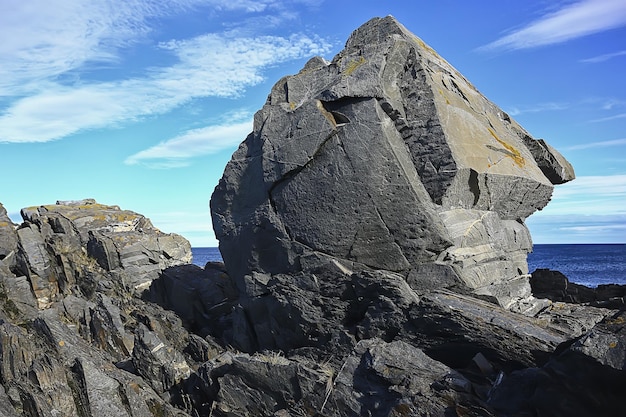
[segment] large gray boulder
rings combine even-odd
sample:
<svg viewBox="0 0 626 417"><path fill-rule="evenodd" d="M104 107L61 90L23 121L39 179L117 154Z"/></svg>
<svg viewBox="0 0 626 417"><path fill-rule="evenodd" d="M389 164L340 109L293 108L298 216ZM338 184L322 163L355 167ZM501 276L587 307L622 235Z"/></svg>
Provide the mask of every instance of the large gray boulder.
<svg viewBox="0 0 626 417"><path fill-rule="evenodd" d="M574 179L573 168L560 154L543 141L534 139L518 124L484 96L438 54L391 17L372 19L353 33L343 50L330 62L313 57L297 75L284 77L274 86L264 107L255 115L254 130L235 152L211 198L213 223L227 269L236 281L255 273L292 274L303 270L301 259L315 252L364 268L394 271L407 278L416 291L437 287L462 287L508 308L536 312L538 306L519 304L530 296L526 256L533 244L523 220L550 201L553 185Z"/></svg>

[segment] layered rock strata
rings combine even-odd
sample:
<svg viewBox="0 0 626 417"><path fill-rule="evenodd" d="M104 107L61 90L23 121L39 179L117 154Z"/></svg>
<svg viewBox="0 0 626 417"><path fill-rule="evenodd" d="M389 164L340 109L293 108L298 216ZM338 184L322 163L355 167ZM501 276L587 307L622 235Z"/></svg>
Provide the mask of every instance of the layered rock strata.
<svg viewBox="0 0 626 417"><path fill-rule="evenodd" d="M45 307L58 298L58 294L69 294L74 286L84 284L84 279L80 275L82 270L89 270L89 258L105 270L120 277L121 284L138 292L145 290L164 268L190 262L191 258L190 246L187 240L177 235L161 233L142 215L113 206L100 205L93 200L63 201L53 205L24 208L21 212L24 222L16 231L20 251L16 263L29 281L39 307Z"/></svg>
<svg viewBox="0 0 626 417"><path fill-rule="evenodd" d="M182 237L160 233L143 216L87 200L23 210L37 225L54 224L61 211L67 227L40 236L44 246L39 253L43 270L68 273L75 278L41 304L29 278L32 264L18 260L35 258L20 229L33 229L31 219L15 226L0 207L0 360L0 415L10 417L107 416L153 417L158 416L360 416L434 415L484 416L543 414L577 416L594 414L619 415L623 395L626 341L623 312L554 301L532 318L509 311L490 302L447 290L423 290L418 294L402 274L386 270L350 269L335 259L315 254L301 259L303 271L295 274L257 274L243 283L230 277L222 264L210 263L203 268L185 263L190 256ZM141 241L148 249L169 236L178 246L166 266L143 292L133 286L136 268L112 267L108 259L121 259ZM101 251L89 250L89 241L105 232L114 243L103 259ZM141 229L119 228L120 213L140 219ZM545 294L559 294L561 283L546 279L540 287ZM271 301L250 303L252 293ZM250 317L257 317L253 333L249 333ZM75 242L72 252L58 242ZM157 252L146 256L156 265ZM248 347L244 354L231 346ZM262 345L280 348L260 351Z"/></svg>
<svg viewBox="0 0 626 417"><path fill-rule="evenodd" d="M0 204L0 414L4 416L131 416L152 417L156 415L183 416L188 414L174 408L163 393L172 391L191 374L188 363L194 363L191 355L184 357L182 353L190 337L177 316L138 299L161 275L162 271L192 261L189 241L178 235L161 233L143 215L86 199L26 208L21 211L24 222L19 226L12 223Z"/></svg>

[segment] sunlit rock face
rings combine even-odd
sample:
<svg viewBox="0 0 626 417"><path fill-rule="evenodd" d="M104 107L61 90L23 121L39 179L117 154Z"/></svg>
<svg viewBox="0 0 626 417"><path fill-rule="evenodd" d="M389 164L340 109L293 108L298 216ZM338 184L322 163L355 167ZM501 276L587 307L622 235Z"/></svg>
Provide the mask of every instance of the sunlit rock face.
<svg viewBox="0 0 626 417"><path fill-rule="evenodd" d="M258 273L291 274L307 269L303 260L313 255L327 257L352 270L386 270L401 274L416 292L437 288L451 288L484 296L506 307L524 308L518 303L529 295L526 256L533 243L523 220L549 202L554 185L574 179L573 168L561 155L542 140L535 140L513 119L485 97L436 52L391 17L373 19L352 33L344 49L330 63L319 57L311 59L298 74L282 78L271 90L265 106L255 114L254 129L234 154L211 198L213 223L228 272L245 287L246 278Z"/></svg>

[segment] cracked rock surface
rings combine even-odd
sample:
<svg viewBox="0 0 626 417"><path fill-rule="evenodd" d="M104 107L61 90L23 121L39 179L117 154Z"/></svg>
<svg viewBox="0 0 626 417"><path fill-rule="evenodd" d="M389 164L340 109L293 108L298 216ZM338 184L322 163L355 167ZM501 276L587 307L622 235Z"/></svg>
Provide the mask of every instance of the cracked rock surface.
<svg viewBox="0 0 626 417"><path fill-rule="evenodd" d="M145 216L85 199L22 209L23 224L14 225L0 203L0 417L127 417L372 416L555 416L624 415L626 324L623 287L581 288L554 271L536 270L530 287L525 256L532 244L523 219L547 202L553 185L573 178L571 166L545 142L535 140L478 92L430 48L390 18L371 20L353 34L346 47L331 63L313 57L299 74L281 79L256 117L255 129L235 154L212 198L213 219L226 264L191 265L190 244L181 236L159 232Z"/></svg>
<svg viewBox="0 0 626 417"><path fill-rule="evenodd" d="M310 397L304 389L300 400L288 397L297 404L308 404L322 415L471 415L583 415L591 409L612 412L620 406L617 386L624 386L621 313L603 307L621 306L617 302L583 305L533 297L526 258L533 244L524 220L549 202L554 186L575 179L571 164L543 140L534 138L480 92L438 54L391 17L372 19L352 33L343 50L329 62L319 57L311 59L298 74L284 77L274 85L263 108L256 113L253 130L234 154L211 198L212 219L225 264L236 292L229 321L234 331L222 333L232 346L249 353L271 351L286 352L288 359L311 358L332 368L334 375L327 397L335 402ZM243 387L257 387L250 375L225 376L230 391L246 394L241 403L222 396L217 409L232 415L282 413L289 402L275 394L276 387L250 392ZM578 410L549 399L561 395L579 405ZM603 375L609 382L592 387L581 382L587 377L596 382ZM545 295L560 290L546 282ZM440 404L444 390L449 405ZM412 379L419 374L430 383ZM219 376L219 367L207 372Z"/></svg>
<svg viewBox="0 0 626 417"><path fill-rule="evenodd" d="M483 96L463 76L420 39L413 35L392 17L372 19L352 34L343 50L330 62L313 57L298 74L282 78L273 88L264 107L255 114L254 130L236 150L211 198L213 223L227 269L236 281L255 274L294 274L305 270L301 259L312 254L327 256L353 268L393 271L405 277L417 292L429 288L454 288L492 299L501 306L531 314L543 307L531 301L526 256L533 244L523 220L549 203L553 186L575 178L571 165L543 140L535 140L513 119Z"/></svg>

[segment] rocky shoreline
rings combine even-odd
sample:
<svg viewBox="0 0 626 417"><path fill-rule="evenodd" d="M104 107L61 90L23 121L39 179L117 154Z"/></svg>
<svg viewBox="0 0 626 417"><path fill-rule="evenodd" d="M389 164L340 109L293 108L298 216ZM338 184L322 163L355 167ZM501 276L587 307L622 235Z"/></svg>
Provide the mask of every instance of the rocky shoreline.
<svg viewBox="0 0 626 417"><path fill-rule="evenodd" d="M15 226L0 203L0 415L8 417L109 416L155 417L166 416L555 416L626 415L623 404L626 382L626 290L619 285L591 289L573 284L556 271L538 270L529 275L526 256L533 246L524 219L548 203L554 186L575 178L570 164L544 140L537 140L481 94L451 66L393 18L374 19L355 31L333 62L314 57L298 74L280 79L255 117L254 130L235 152L211 198L213 222L225 263L192 266L190 244L180 235L162 233L143 215L87 199L22 209L23 224Z"/></svg>
<svg viewBox="0 0 626 417"><path fill-rule="evenodd" d="M283 325L331 326L333 317L316 316L315 304L321 301L350 315L352 338L340 335L320 346L315 340L293 349L258 349L244 353L233 346L241 337L238 313L248 296L241 293L221 263L208 263L204 269L190 264L190 245L180 236L161 233L139 214L87 200L23 209L24 224L14 226L0 205L0 414L6 416L178 416L421 415L496 416L501 415L620 415L624 383L626 314L623 307L624 286L595 290L572 284L557 271L537 270L531 279L536 295L554 299L539 313L528 317L475 297L441 289L415 296L403 279L392 272L368 271L348 274L335 265L335 274L346 277L334 287L320 288L319 300L303 298L296 288L288 295L291 307L258 317L265 321L284 320ZM316 273L319 281L328 270L328 265L320 265ZM97 244L105 235L111 244L105 251ZM294 303L302 316L294 315ZM363 307L357 312L356 299ZM572 298L574 288L580 298Z"/></svg>

